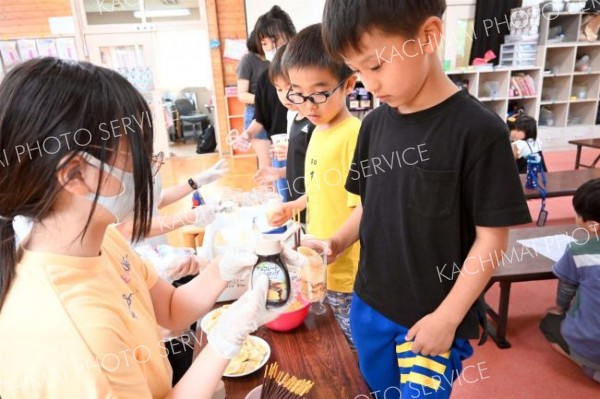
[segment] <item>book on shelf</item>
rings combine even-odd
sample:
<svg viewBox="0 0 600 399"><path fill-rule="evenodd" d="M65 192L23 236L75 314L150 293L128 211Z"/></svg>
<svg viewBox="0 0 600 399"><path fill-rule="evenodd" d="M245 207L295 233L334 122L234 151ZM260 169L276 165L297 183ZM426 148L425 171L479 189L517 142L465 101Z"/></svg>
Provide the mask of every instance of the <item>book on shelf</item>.
<svg viewBox="0 0 600 399"><path fill-rule="evenodd" d="M529 75L518 74L511 77L511 85L513 89L513 96L517 97L534 96L537 94L533 78Z"/></svg>

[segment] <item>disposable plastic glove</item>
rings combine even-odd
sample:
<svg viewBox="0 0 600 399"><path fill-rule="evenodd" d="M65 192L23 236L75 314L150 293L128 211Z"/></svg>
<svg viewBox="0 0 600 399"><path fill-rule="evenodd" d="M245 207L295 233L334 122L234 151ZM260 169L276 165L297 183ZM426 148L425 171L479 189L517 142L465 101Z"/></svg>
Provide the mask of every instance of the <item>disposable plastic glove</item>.
<svg viewBox="0 0 600 399"><path fill-rule="evenodd" d="M193 255L183 256L180 255L164 263L164 267L160 269L159 275L164 279L170 283L184 277L198 274L201 268L205 267L208 262Z"/></svg>
<svg viewBox="0 0 600 399"><path fill-rule="evenodd" d="M251 290L247 291L222 314L214 328L208 334L208 341L211 346L224 357L230 359L234 358L239 352L243 343L250 333L256 330L262 325L271 321L278 317L281 313L266 309L266 303L269 284L269 280L266 276L262 275L257 277Z"/></svg>
<svg viewBox="0 0 600 399"><path fill-rule="evenodd" d="M246 152L250 149L251 145L251 140L249 135L246 130L240 134L238 130L234 129L229 133L231 147L232 146L235 149L242 152Z"/></svg>
<svg viewBox="0 0 600 399"><path fill-rule="evenodd" d="M259 258L254 253L247 251L243 251L241 252L231 252L224 255L220 261L219 265L220 277L225 281L232 281L236 279L245 280L250 274L253 267Z"/></svg>
<svg viewBox="0 0 600 399"><path fill-rule="evenodd" d="M282 251L280 255L282 259L285 264L290 270L303 268L303 267L308 265L308 259L296 251L289 247L284 245Z"/></svg>
<svg viewBox="0 0 600 399"><path fill-rule="evenodd" d="M194 209L196 215L195 220L193 224L199 227L205 227L210 224L215 220L217 212L219 214L219 207L216 205L203 205L195 208Z"/></svg>
<svg viewBox="0 0 600 399"><path fill-rule="evenodd" d="M194 181L199 187L208 184L217 180L223 177L229 170L225 159L221 159L209 169L197 175L193 179Z"/></svg>

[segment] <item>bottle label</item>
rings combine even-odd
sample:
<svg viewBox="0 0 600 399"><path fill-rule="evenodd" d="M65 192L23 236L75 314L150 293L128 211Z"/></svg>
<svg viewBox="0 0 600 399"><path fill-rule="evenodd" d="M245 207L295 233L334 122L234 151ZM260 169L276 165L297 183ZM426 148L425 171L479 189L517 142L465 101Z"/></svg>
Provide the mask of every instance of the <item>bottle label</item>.
<svg viewBox="0 0 600 399"><path fill-rule="evenodd" d="M267 304L282 305L288 300L289 294L288 290L289 284L286 274L282 266L276 263L270 262L260 262L255 266L253 274L253 285L254 283L254 279L259 275L266 275L269 279L269 289L267 299Z"/></svg>

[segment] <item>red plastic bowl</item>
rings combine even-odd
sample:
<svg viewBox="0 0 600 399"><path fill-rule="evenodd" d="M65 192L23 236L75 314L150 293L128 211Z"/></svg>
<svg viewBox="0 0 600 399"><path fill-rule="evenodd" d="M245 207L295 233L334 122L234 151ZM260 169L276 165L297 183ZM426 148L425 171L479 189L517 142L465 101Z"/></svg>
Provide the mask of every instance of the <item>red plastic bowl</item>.
<svg viewBox="0 0 600 399"><path fill-rule="evenodd" d="M299 308L290 312L285 313L281 315L276 319L266 324L266 327L270 329L275 331L284 332L292 330L301 326L306 318L309 311L309 303L299 299L304 304Z"/></svg>

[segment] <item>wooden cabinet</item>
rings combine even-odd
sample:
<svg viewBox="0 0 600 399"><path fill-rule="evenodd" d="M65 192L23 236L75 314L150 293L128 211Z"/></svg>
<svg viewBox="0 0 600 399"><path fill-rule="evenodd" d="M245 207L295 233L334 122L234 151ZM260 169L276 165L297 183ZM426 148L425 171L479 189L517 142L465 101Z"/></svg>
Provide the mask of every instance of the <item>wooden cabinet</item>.
<svg viewBox="0 0 600 399"><path fill-rule="evenodd" d="M228 132L232 133L232 130L236 130L241 134L244 130L244 120L245 104L238 100L237 94L233 88L229 88L225 94L226 104L227 124ZM232 156L237 157L254 157L256 156L252 148L247 152L240 152L235 149L231 149ZM233 138L231 133L229 137Z"/></svg>

